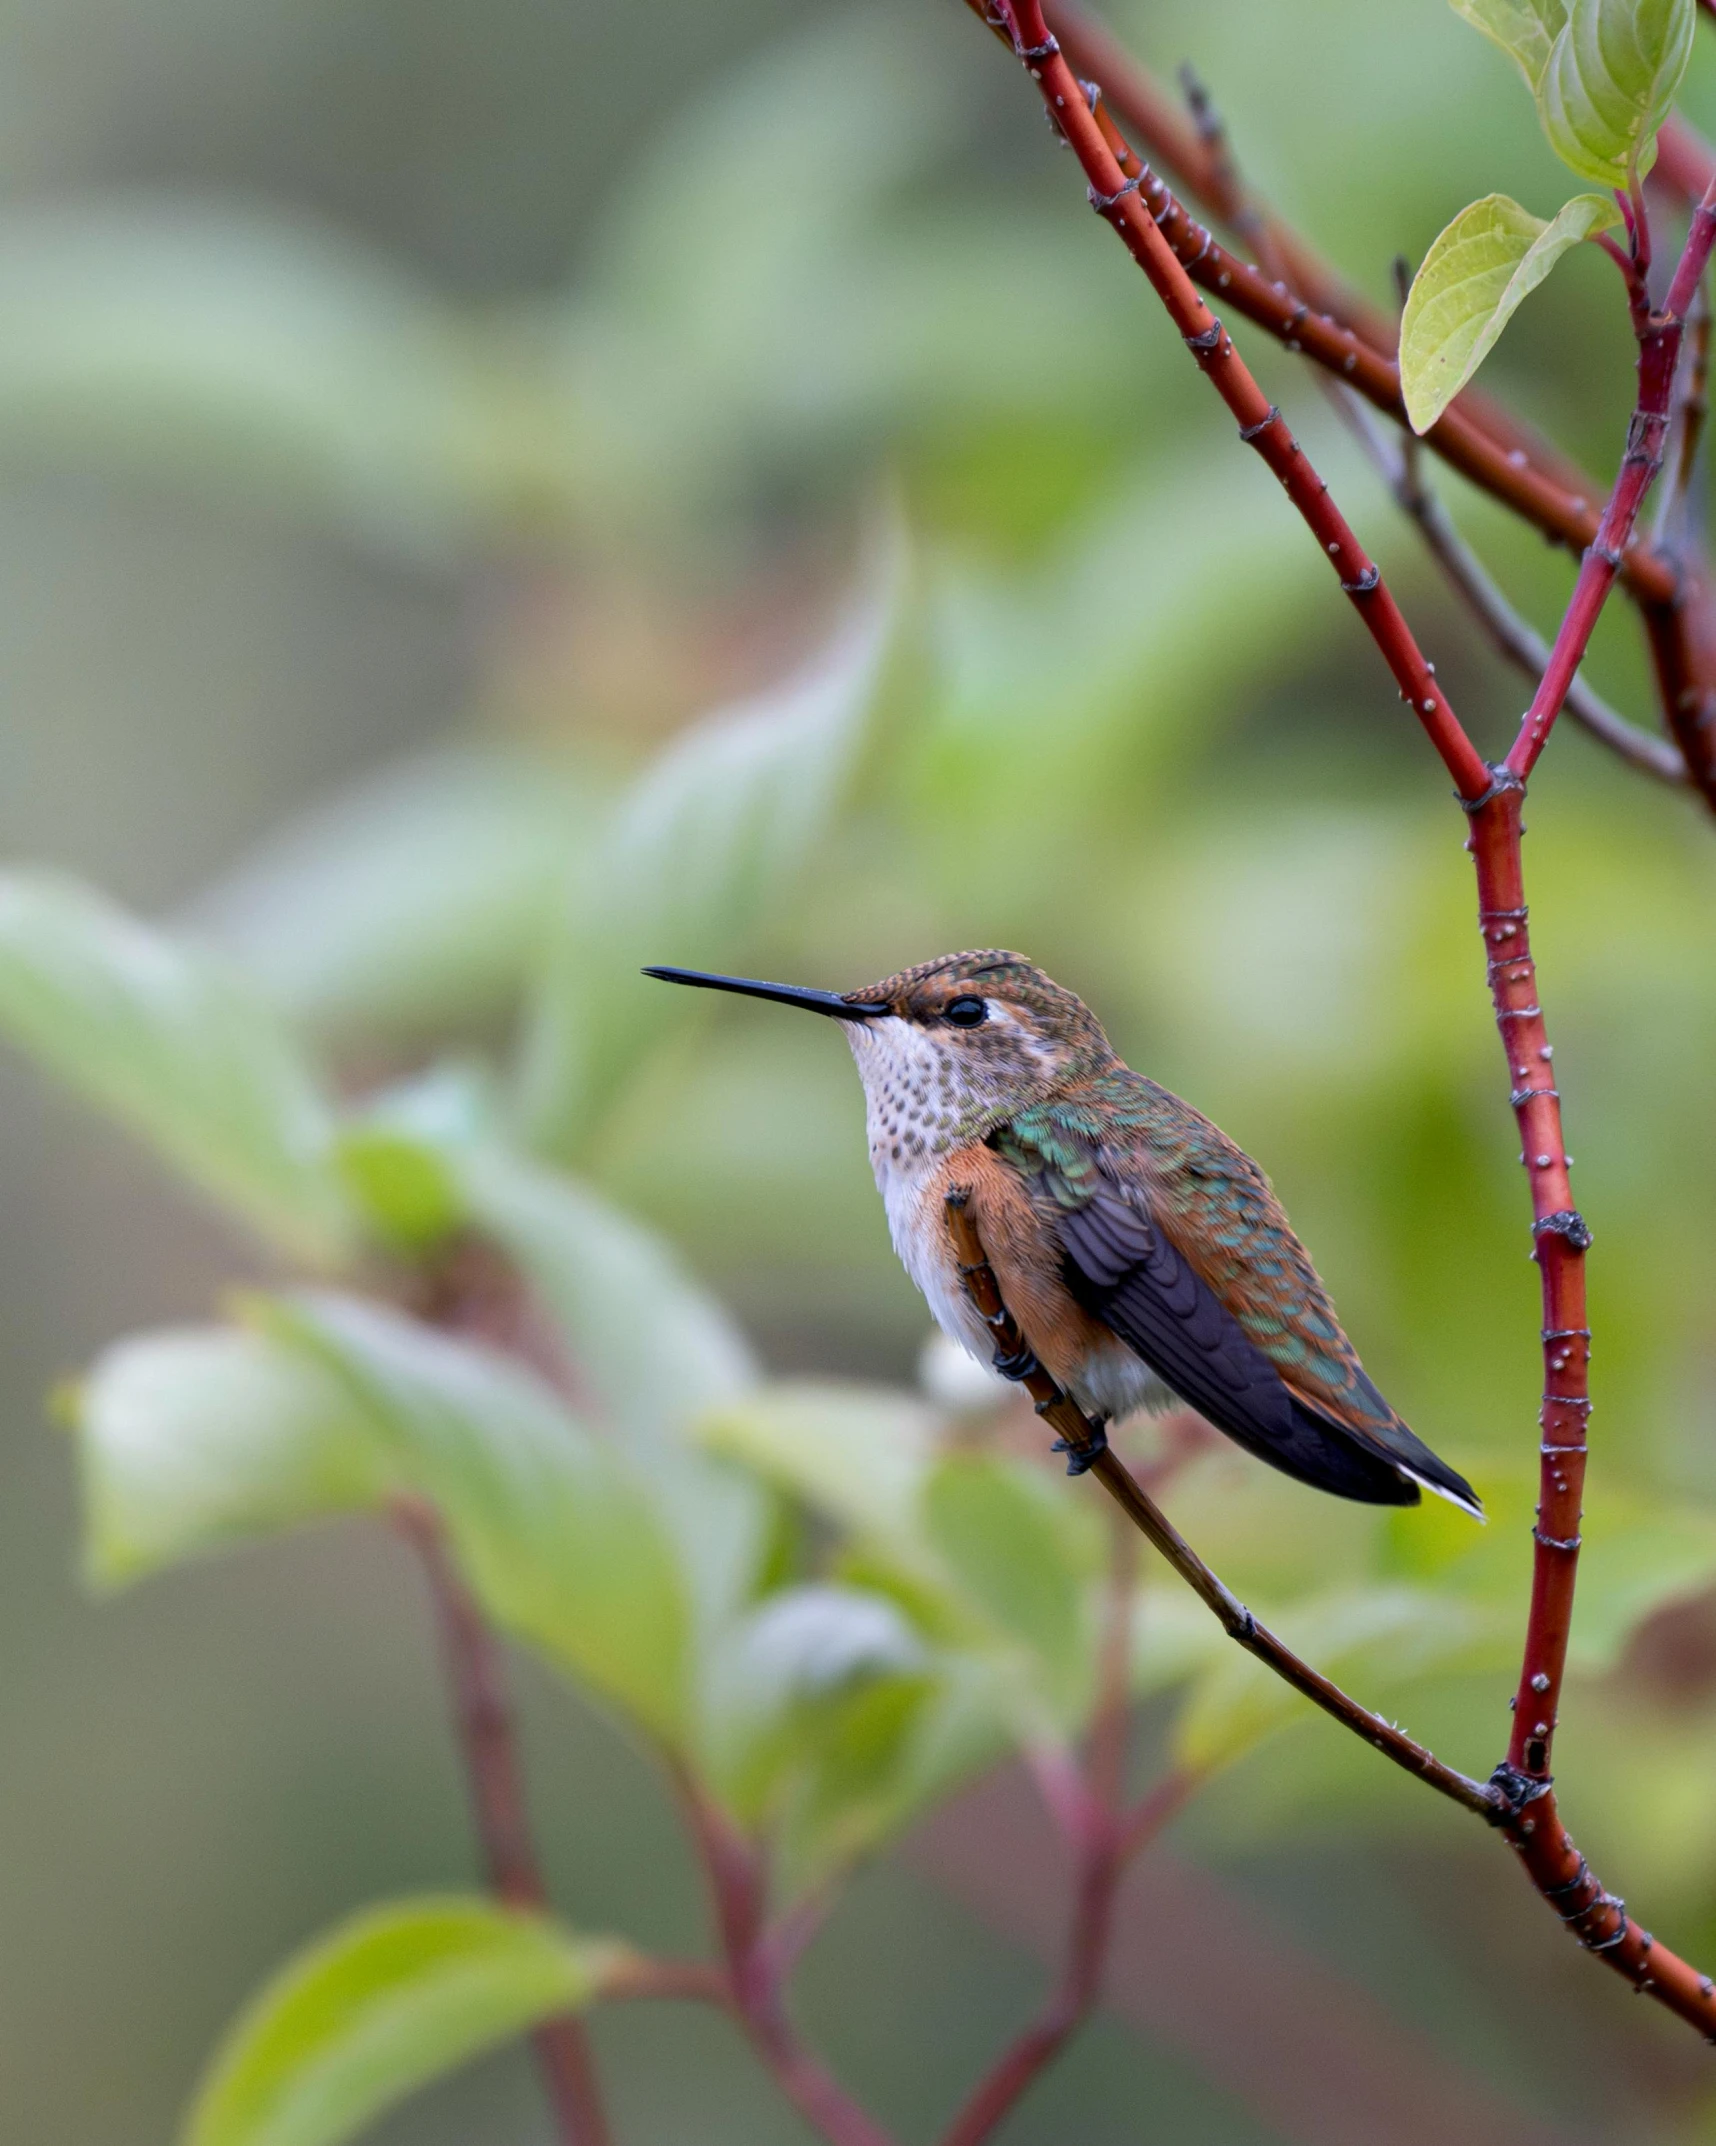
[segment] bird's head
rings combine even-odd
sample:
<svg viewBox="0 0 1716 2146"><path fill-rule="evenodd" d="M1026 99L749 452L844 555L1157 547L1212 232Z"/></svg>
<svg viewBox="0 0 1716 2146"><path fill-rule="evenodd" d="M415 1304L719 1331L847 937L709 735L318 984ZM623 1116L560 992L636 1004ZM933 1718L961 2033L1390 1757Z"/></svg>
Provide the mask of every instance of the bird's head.
<svg viewBox="0 0 1716 2146"><path fill-rule="evenodd" d="M1080 999L1017 953L983 949L938 957L856 990L840 994L678 969L652 968L645 973L665 980L751 995L831 1016L843 1022L874 1113L879 1103L933 1132L938 1146L976 1137L1016 1110L1114 1062L1100 1023Z"/></svg>

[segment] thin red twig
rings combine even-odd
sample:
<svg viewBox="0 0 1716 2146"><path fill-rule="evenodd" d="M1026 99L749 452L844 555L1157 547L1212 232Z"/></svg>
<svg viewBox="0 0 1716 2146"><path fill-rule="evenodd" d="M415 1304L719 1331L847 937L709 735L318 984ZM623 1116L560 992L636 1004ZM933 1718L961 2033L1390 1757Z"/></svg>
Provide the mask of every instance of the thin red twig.
<svg viewBox="0 0 1716 2146"><path fill-rule="evenodd" d="M532 1837L498 1647L448 1554L438 1517L418 1500L398 1500L394 1508L395 1522L419 1554L433 1602L457 1731L490 1889L507 1905L539 1912L548 1904ZM580 2021L570 2016L545 2022L533 2031L532 2042L562 2146L612 2146L586 2035Z"/></svg>
<svg viewBox="0 0 1716 2146"><path fill-rule="evenodd" d="M1395 357L1397 333L1391 318L1356 297L1287 224L1257 208L1247 228L1267 240L1262 274L1222 248L1165 190L1151 199L1169 243L1193 278L1288 347L1337 377L1397 423L1406 424ZM1621 569L1644 623L1663 708L1692 780L1708 805L1716 811L1716 590L1699 545L1682 541L1675 549L1633 545ZM1427 436L1428 444L1469 479L1567 549L1580 554L1597 538L1596 484L1493 399L1469 387ZM1201 134L1103 26L1073 0L1044 0L1047 25L1059 36L1075 69L1100 84L1095 112L1130 179L1137 163L1107 116L1105 99L1147 150L1219 218L1231 216L1221 150ZM1678 118L1662 129L1656 178L1696 202L1716 170L1716 153ZM1009 32L985 0L965 2L1004 39Z"/></svg>
<svg viewBox="0 0 1716 2146"><path fill-rule="evenodd" d="M1549 686L1535 699L1516 747L1522 766L1487 767L1439 690L1373 566L1357 584L1346 570L1357 544L1320 483L1307 487L1297 450L1205 306L1141 198L1165 192L1146 170L1125 176L1097 92L1078 82L1043 16L1042 0L999 0L1014 47L1085 172L1094 204L1115 226L1253 446L1267 441L1266 459L1339 567L1342 579L1447 767L1469 815L1490 986L1506 1051L1531 1192L1544 1307L1543 1506L1539 1516L1532 1599L1511 1754L1483 1789L1365 1710L1261 1629L1157 1509L1071 1401L1038 1369L1038 1405L1237 1640L1330 1714L1446 1795L1498 1823L1517 1850L1534 1883L1588 1949L1708 2035L1716 2028L1716 1986L1641 1930L1597 1881L1560 1823L1547 1770L1572 1607L1588 1396L1584 1258L1590 1235L1572 1203L1559 1111L1528 937L1520 842L1524 779L1554 721L1653 474L1651 421L1666 413L1680 326L1716 233L1716 176L1709 180L1662 314L1640 320L1640 416L1605 516L1604 575L1582 571L1549 664ZM950 1202L950 1222L974 1298L996 1328L1016 1335L962 1202Z"/></svg>
<svg viewBox="0 0 1716 2146"><path fill-rule="evenodd" d="M1716 179L1716 174L1693 212L1688 236L1663 306L1652 312L1643 284L1648 261L1648 218L1635 209L1637 243L1635 312L1639 346L1637 399L1621 467L1593 542L1582 560L1578 579L1544 675L1506 764L1519 777L1529 776L1555 722L1599 616L1632 541L1640 506L1662 463L1671 414L1674 382L1687 317L1716 241Z"/></svg>
<svg viewBox="0 0 1716 2146"><path fill-rule="evenodd" d="M1549 664L1550 645L1515 611L1424 478L1416 439L1408 432L1395 448L1366 408L1334 388L1340 410L1402 510L1414 524L1448 584L1500 654L1537 685ZM1689 780L1684 758L1674 742L1638 727L1603 699L1581 672L1575 674L1567 694L1566 713L1629 765L1669 786L1685 787Z"/></svg>

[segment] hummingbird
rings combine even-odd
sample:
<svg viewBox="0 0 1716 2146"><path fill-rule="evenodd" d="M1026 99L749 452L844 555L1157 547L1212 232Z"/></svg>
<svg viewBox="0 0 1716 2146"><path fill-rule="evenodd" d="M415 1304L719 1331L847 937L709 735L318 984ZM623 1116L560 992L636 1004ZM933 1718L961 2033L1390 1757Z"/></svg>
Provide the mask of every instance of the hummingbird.
<svg viewBox="0 0 1716 2146"><path fill-rule="evenodd" d="M841 1021L864 1087L870 1157L896 1252L943 1330L979 1360L991 1357L994 1337L965 1292L947 1223L947 1195L963 1190L1006 1304L1038 1361L1098 1424L1182 1401L1252 1455L1305 1484L1365 1504L1414 1505L1428 1488L1481 1520L1483 1506L1472 1486L1413 1433L1366 1374L1318 1274L1258 1164L1187 1101L1123 1063L1085 1003L1016 952L984 949L937 957L853 992L837 993L670 967L645 969L655 979L758 997ZM1023 1377L1030 1358L995 1368Z"/></svg>

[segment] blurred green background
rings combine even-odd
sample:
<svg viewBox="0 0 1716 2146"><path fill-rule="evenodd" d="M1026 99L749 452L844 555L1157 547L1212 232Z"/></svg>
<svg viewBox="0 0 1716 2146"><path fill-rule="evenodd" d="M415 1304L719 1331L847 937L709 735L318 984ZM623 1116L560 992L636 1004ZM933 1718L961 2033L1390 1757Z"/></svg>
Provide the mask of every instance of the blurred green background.
<svg viewBox="0 0 1716 2146"><path fill-rule="evenodd" d="M955 4L349 2L13 0L0 19L0 839L232 949L355 1088L514 1035L567 874L618 787L678 725L772 683L816 650L890 550L902 674L835 831L752 950L772 973L846 987L957 945L1016 944L1094 1002L1127 1057L1198 1101L1269 1167L1381 1384L1502 1509L1482 1552L1524 1611L1537 1295L1457 811L1327 572L1095 219L1005 58ZM466 1881L474 1864L416 1572L373 1526L312 1533L94 1605L79 1591L70 1449L44 1426L43 1393L120 1331L208 1313L256 1261L114 1134L10 1057L0 1069L6 1424L0 1567L0 2125L32 2146L161 2141L233 2004L289 1947L373 1894ZM1570 1948L1499 1850L1316 1722L1272 1739L1200 1801L1129 1895L1115 2005L1013 2122L1010 2141L1670 2140L1716 2136L1704 2051ZM1637 1915L1696 1958L1716 1955L1716 1430L1710 1067L1716 1047L1716 827L1566 732L1535 780L1526 861L1582 1207L1595 1227L1593 1523L1661 1530L1663 1587L1601 1597L1559 1754L1569 1824ZM926 1328L869 1184L857 1087L837 1037L743 1007L712 1009L576 1130L588 1174L673 1237L778 1368L912 1379ZM1562 183L1509 66L1441 5L1163 0L1112 17L1159 72L1194 60L1230 121L1242 167L1376 298L1463 202L1499 188L1548 213ZM866 1874L808 1965L802 2012L840 2070L907 2138L925 2138L1032 1996L1053 1904L999 1900L932 1834ZM696 1889L661 1791L615 1732L521 1664L530 1765L557 1896L581 1923L681 1947L701 1941ZM701 2146L805 2137L722 2023L665 2009L597 2019L622 2139ZM1492 379L1599 471L1613 466L1630 398L1630 342L1611 270L1576 258L1508 331ZM1523 700L1447 602L1303 375L1245 339L1405 596L1467 724L1494 747ZM1280 1598L1372 1538L1370 1516L1281 1500L1220 1460L1174 1503L1234 1586ZM547 2137L523 2057L479 2064L384 2127L393 2146ZM1501 1754L1510 1677L1418 1686L1409 1723L1475 1773ZM1447 494L1539 625L1552 626L1568 565L1446 480ZM1643 712L1644 667L1619 604L1593 658L1605 689ZM1699 51L1686 103L1716 121L1716 49ZM540 1126L569 1151L566 1096L536 1094ZM1025 1825L1000 1788L970 1823Z"/></svg>

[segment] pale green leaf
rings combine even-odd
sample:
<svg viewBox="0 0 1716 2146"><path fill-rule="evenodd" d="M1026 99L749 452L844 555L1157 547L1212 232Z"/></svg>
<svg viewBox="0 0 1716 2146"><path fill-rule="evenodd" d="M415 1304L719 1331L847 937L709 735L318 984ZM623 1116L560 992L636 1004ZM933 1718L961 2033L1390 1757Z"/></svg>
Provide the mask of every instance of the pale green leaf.
<svg viewBox="0 0 1716 2146"><path fill-rule="evenodd" d="M758 1368L746 1340L714 1297L691 1278L669 1245L578 1182L538 1168L493 1146L455 1153L451 1160L470 1219L499 1242L525 1273L558 1326L571 1356L605 1416L629 1429L648 1431L686 1425L693 1417L737 1398L757 1383Z"/></svg>
<svg viewBox="0 0 1716 2146"><path fill-rule="evenodd" d="M616 1449L590 1435L548 1389L514 1361L354 1298L308 1292L256 1302L255 1315L268 1332L327 1368L372 1424L402 1484L432 1502L443 1518L462 1570L490 1616L672 1742L683 1736L688 1716L691 1630L686 1586L673 1542L647 1494Z"/></svg>
<svg viewBox="0 0 1716 2146"><path fill-rule="evenodd" d="M1088 1703L1093 1657L1092 1583L1100 1575L1104 1534L1089 1510L1066 1496L1064 1483L1019 1463L977 1453L955 1453L942 1460L926 1483L922 1500L925 1534L961 1592L1023 1657L1049 1712L1066 1725L1080 1720Z"/></svg>
<svg viewBox="0 0 1716 2146"><path fill-rule="evenodd" d="M938 1417L933 1409L894 1389L782 1381L711 1413L699 1426L699 1436L709 1449L743 1462L840 1526L898 1544L918 1540L918 1505L933 1452Z"/></svg>
<svg viewBox="0 0 1716 2146"><path fill-rule="evenodd" d="M1373 1708L1391 1690L1430 1671L1506 1665L1514 1658L1516 1621L1499 1609L1405 1588L1352 1589L1295 1604L1281 1615L1262 1618L1303 1657ZM1226 1657L1194 1684L1174 1724L1175 1759L1194 1770L1207 1771L1229 1764L1278 1728L1309 1711L1311 1704L1258 1660L1235 1646Z"/></svg>
<svg viewBox="0 0 1716 2146"><path fill-rule="evenodd" d="M685 1436L696 1417L734 1401L757 1384L758 1367L742 1335L714 1298L692 1279L667 1244L584 1187L491 1145L449 1150L448 1157L469 1220L503 1246L551 1316L575 1376L601 1418L622 1437L680 1549L707 1624L718 1624L732 1613L754 1585L767 1535L767 1500L755 1479L712 1458Z"/></svg>
<svg viewBox="0 0 1716 2146"><path fill-rule="evenodd" d="M1635 171L1642 176L1654 162L1656 133L1668 113L1689 59L1696 18L1695 0L1572 0L1567 22L1558 35L1538 85L1539 115L1552 149L1581 177L1614 187L1626 187Z"/></svg>
<svg viewBox="0 0 1716 2146"><path fill-rule="evenodd" d="M1555 41L1566 21L1567 11L1565 0L1450 0L1455 12L1489 37L1515 60L1535 94Z"/></svg>
<svg viewBox="0 0 1716 2146"><path fill-rule="evenodd" d="M755 949L760 934L814 855L859 763L872 717L884 692L905 613L909 579L901 539L867 570L865 589L816 660L786 684L741 708L722 710L673 740L621 802L611 827L586 861L553 945L536 1007L521 1077L523 1117L536 1143L563 1158L579 1152L640 1055L676 1027L707 1012L698 997L641 976L649 962L734 968Z"/></svg>
<svg viewBox="0 0 1716 2146"><path fill-rule="evenodd" d="M1412 285L1402 321L1400 348L1401 389L1414 430L1428 431L1477 370L1517 308L1572 246L1621 221L1614 202L1596 194L1575 197L1547 224L1504 195L1490 195L1463 210L1434 241Z"/></svg>
<svg viewBox="0 0 1716 2146"><path fill-rule="evenodd" d="M767 1837L775 1850L777 1880L786 1896L820 1884L905 1827L915 1815L1019 1742L1018 1703L1008 1687L1015 1665L998 1654L929 1645L896 1603L867 1590L817 1583L771 1596L734 1630L712 1664L706 1699L706 1761L718 1792L743 1825Z"/></svg>
<svg viewBox="0 0 1716 2146"><path fill-rule="evenodd" d="M196 903L191 916L293 1018L337 1034L416 1036L494 1016L506 1009L534 969L573 862L588 845L604 791L592 772L555 755L462 746L401 763L288 825Z"/></svg>
<svg viewBox="0 0 1716 2146"><path fill-rule="evenodd" d="M585 2008L630 1956L617 1944L579 1939L547 1918L452 1895L404 1901L364 1911L300 1953L253 2000L219 2047L186 2119L182 2146L338 2146L421 2086L544 2020Z"/></svg>
<svg viewBox="0 0 1716 2146"><path fill-rule="evenodd" d="M217 960L140 923L86 887L54 875L19 871L0 875L0 1032L145 1138L176 1170L283 1249L319 1264L335 1262L349 1246L353 1219L333 1162L331 1118L308 1070L272 1012Z"/></svg>
<svg viewBox="0 0 1716 2146"><path fill-rule="evenodd" d="M84 1500L86 1570L99 1585L118 1585L184 1558L326 1515L372 1507L389 1484L385 1458L360 1412L327 1371L258 1335L218 1327L154 1333L122 1341L104 1354L70 1400Z"/></svg>
<svg viewBox="0 0 1716 2146"><path fill-rule="evenodd" d="M113 471L128 471L318 519L415 561L446 561L502 503L523 472L500 415L520 385L509 369L476 362L478 347L445 300L388 254L341 235L332 220L217 205L211 195L122 193L13 206L0 221L0 278L11 299L0 327L0 443Z"/></svg>
<svg viewBox="0 0 1716 2146"><path fill-rule="evenodd" d="M795 1781L828 1759L838 1720L881 1685L907 1684L915 1696L923 1689L928 1660L923 1643L896 1606L879 1595L838 1585L812 1584L788 1589L768 1597L732 1630L712 1661L705 1693L705 1753L713 1784L736 1816L753 1829L780 1815L776 1806Z"/></svg>

